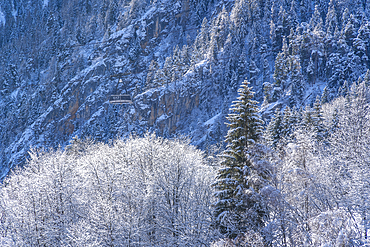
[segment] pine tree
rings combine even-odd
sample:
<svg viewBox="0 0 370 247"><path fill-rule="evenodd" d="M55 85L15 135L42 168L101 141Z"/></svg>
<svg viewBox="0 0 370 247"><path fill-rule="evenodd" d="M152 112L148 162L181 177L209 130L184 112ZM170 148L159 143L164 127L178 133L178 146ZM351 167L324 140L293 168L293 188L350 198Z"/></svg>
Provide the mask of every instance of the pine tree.
<svg viewBox="0 0 370 247"><path fill-rule="evenodd" d="M302 113L302 119L301 126L303 129L310 130L313 125L313 112L310 106L308 105L307 104L303 112Z"/></svg>
<svg viewBox="0 0 370 247"><path fill-rule="evenodd" d="M338 96L342 96L344 97L348 95L349 91L349 86L347 81L348 80L344 81L343 85L339 88L338 92Z"/></svg>
<svg viewBox="0 0 370 247"><path fill-rule="evenodd" d="M216 17L214 21L211 30L211 38L212 40L212 36L216 36L217 44L218 47L223 47L228 35L230 31L230 22L229 15L224 6L222 10L218 15L217 18Z"/></svg>
<svg viewBox="0 0 370 247"><path fill-rule="evenodd" d="M244 50L242 51L237 63L237 71L240 79L246 77L247 71L247 59L246 61L247 56Z"/></svg>
<svg viewBox="0 0 370 247"><path fill-rule="evenodd" d="M184 61L181 56L181 52L178 46L177 45L174 49L172 59L172 67L171 69L172 81L176 81L180 79L182 76L185 70L185 64L182 62Z"/></svg>
<svg viewBox="0 0 370 247"><path fill-rule="evenodd" d="M291 55L294 56L299 55L300 53L300 45L301 41L299 35L297 35L297 32L292 28L291 27L290 34L288 37L289 41L289 50Z"/></svg>
<svg viewBox="0 0 370 247"><path fill-rule="evenodd" d="M312 14L312 10L311 5L312 7L312 1L308 0L302 0L301 2L300 0L300 4L301 20L303 22L308 22L309 18Z"/></svg>
<svg viewBox="0 0 370 247"><path fill-rule="evenodd" d="M348 45L351 46L353 42L353 39L357 36L356 31L356 29L354 25L355 21L355 19L353 15L349 15L351 16L348 18L345 19L347 19L346 22L343 23L342 31L341 31L344 36L345 39ZM343 17L344 20L345 17Z"/></svg>
<svg viewBox="0 0 370 247"><path fill-rule="evenodd" d="M296 11L296 3L295 1L291 1L291 4L287 19L288 25L290 29L295 29L297 26L299 22L299 20Z"/></svg>
<svg viewBox="0 0 370 247"><path fill-rule="evenodd" d="M291 99L295 101L294 103L302 102L302 101L304 97L304 84L303 77L302 75L300 62L298 57L296 56L291 56L291 58L290 79L292 87L292 92Z"/></svg>
<svg viewBox="0 0 370 247"><path fill-rule="evenodd" d="M367 87L370 87L370 70L368 69L364 77L363 76L363 81Z"/></svg>
<svg viewBox="0 0 370 247"><path fill-rule="evenodd" d="M275 114L272 118L266 129L265 134L265 138L270 147L276 148L280 140L281 136L281 130L282 118L281 113L279 109L276 109Z"/></svg>
<svg viewBox="0 0 370 247"><path fill-rule="evenodd" d="M170 79L169 78L165 73L163 69L158 69L159 70L155 71L155 75L154 73L153 83L150 85L154 85L155 87L165 85L165 84L167 85L168 84Z"/></svg>
<svg viewBox="0 0 370 247"><path fill-rule="evenodd" d="M249 69L250 81L252 85L257 85L257 81L260 70L257 66L254 60L251 60L249 65Z"/></svg>
<svg viewBox="0 0 370 247"><path fill-rule="evenodd" d="M357 63L362 63L360 64L365 66L366 62L367 64L368 58L366 55L366 43L367 41L362 39L358 34L357 37L353 39L353 46L354 54L356 57Z"/></svg>
<svg viewBox="0 0 370 247"><path fill-rule="evenodd" d="M10 92L20 85L20 78L19 73L15 65L11 64L6 68L6 69L4 77L5 84L8 91Z"/></svg>
<svg viewBox="0 0 370 247"><path fill-rule="evenodd" d="M272 102L273 98L272 95L273 97L273 86L272 84L268 82L264 82L263 85L264 100L263 104L267 104L271 102Z"/></svg>
<svg viewBox="0 0 370 247"><path fill-rule="evenodd" d="M310 26L312 30L318 31L322 31L323 25L323 21L321 17L321 15L318 8L318 5L315 5L315 9L310 21Z"/></svg>
<svg viewBox="0 0 370 247"><path fill-rule="evenodd" d="M317 95L316 100L313 106L312 118L313 122L313 128L316 134L316 138L320 141L325 139L324 138L328 135L325 132L324 120L321 102L319 95L318 97Z"/></svg>
<svg viewBox="0 0 370 247"><path fill-rule="evenodd" d="M246 0L237 0L236 2L235 0L235 5L231 13L231 18L232 20L234 25L233 30L236 36L237 41L238 40L242 40L245 36L246 35L248 30L247 25L249 24L248 21L248 17L249 8Z"/></svg>
<svg viewBox="0 0 370 247"><path fill-rule="evenodd" d="M193 64L195 64L202 60L203 60L204 56L206 53L208 46L207 48L207 44L209 44L209 27L208 22L206 18L204 18L201 27L201 29L196 38L193 44L192 63Z"/></svg>
<svg viewBox="0 0 370 247"><path fill-rule="evenodd" d="M334 0L331 0L329 4L328 13L327 11L326 20L326 25L325 23L326 31L326 35L329 37L334 35L334 32L337 26L338 26L337 17L334 6Z"/></svg>
<svg viewBox="0 0 370 247"><path fill-rule="evenodd" d="M325 87L322 93L321 100L322 104L324 104L330 102L330 93L328 87L329 86L325 86Z"/></svg>
<svg viewBox="0 0 370 247"><path fill-rule="evenodd" d="M191 62L191 51L189 46L188 45L184 45L182 48L181 53L181 61L184 66L183 69L184 70L183 73L187 70L188 70L189 67Z"/></svg>
<svg viewBox="0 0 370 247"><path fill-rule="evenodd" d="M252 100L254 94L249 86L249 82L246 79L242 84L239 90L239 96L232 106L231 112L227 118L230 123L228 124L229 130L225 140L228 144L226 151L221 156L223 160L214 186L217 191L215 195L217 199L214 212L215 220L215 226L224 234L228 237L234 238L250 229L258 230L263 226L264 222L268 215L268 211L262 198L259 193L260 189L266 185L270 174L267 167L262 167L260 163L254 161L252 151L260 138L262 133L262 126L263 122L258 115L257 101Z"/></svg>
<svg viewBox="0 0 370 247"><path fill-rule="evenodd" d="M281 125L281 139L285 140L290 138L293 133L294 129L295 131L295 126L297 123L295 120L294 113L290 108L289 106L286 106L283 113Z"/></svg>
<svg viewBox="0 0 370 247"><path fill-rule="evenodd" d="M358 33L357 38L362 40L364 43L364 50L363 48L365 54L360 58L363 59L367 60L367 66L369 67L370 62L368 58L369 58L370 54L370 24L367 20L366 22L362 23L358 31Z"/></svg>
<svg viewBox="0 0 370 247"><path fill-rule="evenodd" d="M270 23L270 38L272 45L272 50L275 54L279 51L280 47L279 40L278 41L276 26L273 20L271 20Z"/></svg>
<svg viewBox="0 0 370 247"><path fill-rule="evenodd" d="M158 63L154 60L152 60L149 66L148 72L146 80L146 89L150 89L158 86L160 85L157 85L155 80L154 79L157 72L159 68L159 67Z"/></svg>
<svg viewBox="0 0 370 247"><path fill-rule="evenodd" d="M281 87L284 90L287 83L288 75L287 57L285 53L284 52L280 52L277 56L275 62L275 69L274 74L273 76L275 80L275 84L277 87Z"/></svg>
<svg viewBox="0 0 370 247"><path fill-rule="evenodd" d="M168 85L171 81L172 83L173 73L172 75L173 69L173 62L172 57L166 57L166 58L162 71L163 75L162 79L162 83Z"/></svg>

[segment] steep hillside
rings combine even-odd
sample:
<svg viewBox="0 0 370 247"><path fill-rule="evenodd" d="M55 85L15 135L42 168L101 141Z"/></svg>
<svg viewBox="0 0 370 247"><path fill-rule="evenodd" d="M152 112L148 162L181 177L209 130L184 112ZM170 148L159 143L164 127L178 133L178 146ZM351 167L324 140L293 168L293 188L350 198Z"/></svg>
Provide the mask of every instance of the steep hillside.
<svg viewBox="0 0 370 247"><path fill-rule="evenodd" d="M82 138L90 136L97 140L108 141L113 138L152 131L167 137L185 134L190 136L193 144L203 147L221 141L226 131L224 124L225 116L241 82L246 78L250 81L262 106L263 115L268 118L272 110L283 108L287 105L300 107L313 102L318 94L325 102L344 94L352 83L365 74L370 65L368 57L370 49L370 25L368 21L370 6L368 1L307 0L295 1L271 0L213 0L131 0L72 0L67 3L57 0L30 1L20 0L4 0L0 4L0 115L3 120L0 124L0 177L4 176L11 168L24 162L30 146L49 148L64 146L76 135ZM128 93L133 97L133 105L111 105L108 101L109 94Z"/></svg>

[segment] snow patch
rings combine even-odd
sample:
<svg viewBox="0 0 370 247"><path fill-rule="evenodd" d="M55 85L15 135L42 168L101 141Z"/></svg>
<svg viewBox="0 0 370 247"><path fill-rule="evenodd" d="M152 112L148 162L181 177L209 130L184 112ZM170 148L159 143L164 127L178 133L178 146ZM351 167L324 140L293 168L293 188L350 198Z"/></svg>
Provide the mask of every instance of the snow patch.
<svg viewBox="0 0 370 247"><path fill-rule="evenodd" d="M134 115L136 112L134 107L132 107L129 112L131 115Z"/></svg>
<svg viewBox="0 0 370 247"><path fill-rule="evenodd" d="M6 22L5 14L3 13L1 7L0 9L0 25L1 25L5 26Z"/></svg>
<svg viewBox="0 0 370 247"><path fill-rule="evenodd" d="M49 0L43 0L43 8L47 7L49 2Z"/></svg>
<svg viewBox="0 0 370 247"><path fill-rule="evenodd" d="M207 126L209 127L214 125L214 124L222 114L223 113L220 113L216 115L215 116L208 120L202 125Z"/></svg>
<svg viewBox="0 0 370 247"><path fill-rule="evenodd" d="M131 25L126 28L118 31L112 34L111 38L109 39L113 40L118 38L121 37L121 41L126 40L124 39L129 39L133 37L133 34L134 30L133 25Z"/></svg>
<svg viewBox="0 0 370 247"><path fill-rule="evenodd" d="M13 8L11 13L16 23L17 20L18 12L19 11L17 11L14 9Z"/></svg>
<svg viewBox="0 0 370 247"><path fill-rule="evenodd" d="M169 118L170 117L166 114L161 115L159 118L157 118L156 122L160 122L165 120Z"/></svg>
<svg viewBox="0 0 370 247"><path fill-rule="evenodd" d="M18 88L11 93L11 97L12 99L16 99L20 90L20 88Z"/></svg>

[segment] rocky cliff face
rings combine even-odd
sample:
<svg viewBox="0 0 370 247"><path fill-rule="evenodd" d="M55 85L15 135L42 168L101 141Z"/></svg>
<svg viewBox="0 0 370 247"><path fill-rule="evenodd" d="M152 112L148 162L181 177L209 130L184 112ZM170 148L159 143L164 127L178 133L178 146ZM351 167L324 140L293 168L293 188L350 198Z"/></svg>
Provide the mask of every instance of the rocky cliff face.
<svg viewBox="0 0 370 247"><path fill-rule="evenodd" d="M176 1L165 1L154 3L139 1L71 1L66 5L57 0L53 1L35 1L7 0L0 5L5 20L0 27L2 63L0 67L3 77L0 81L2 118L7 120L1 126L1 176L5 175L10 168L24 163L29 147L52 148L66 145L73 136L90 137L104 141L121 136L126 136L133 133L140 134L148 130L167 136L182 134L190 135L195 144L207 134L206 127L195 136L191 134L218 110L213 110L211 115L193 119L199 112L202 92L196 84L190 85L184 80L147 90L146 81L147 71L150 61L154 59L163 65L166 57L171 55L176 44L181 46L194 39L198 28L190 14L192 10L188 0ZM133 96L133 105L111 105L108 101L109 95L124 92Z"/></svg>
<svg viewBox="0 0 370 247"><path fill-rule="evenodd" d="M5 0L0 2L0 117L0 178L11 168L24 162L30 147L49 148L65 147L73 136L90 137L96 140L108 142L114 138L154 131L166 137L185 135L191 139L192 143L202 148L222 140L226 132L225 117L242 81L247 78L256 93L256 99L262 103L262 115L268 119L276 109L282 109L287 105L300 108L313 104L318 96L327 102L339 95L345 95L353 82L369 78L370 30L369 17L370 3L366 1L307 1L302 5L300 1L218 0L71 0L67 2L59 0ZM113 105L108 102L109 94L130 94L133 99L133 105Z"/></svg>

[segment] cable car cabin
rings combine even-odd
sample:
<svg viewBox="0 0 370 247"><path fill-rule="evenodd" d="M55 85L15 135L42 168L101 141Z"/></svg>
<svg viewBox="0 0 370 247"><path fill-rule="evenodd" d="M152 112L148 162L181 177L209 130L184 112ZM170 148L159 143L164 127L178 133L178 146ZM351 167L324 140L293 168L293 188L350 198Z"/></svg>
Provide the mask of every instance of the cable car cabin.
<svg viewBox="0 0 370 247"><path fill-rule="evenodd" d="M109 103L114 104L131 104L133 103L131 97L132 96L128 94L125 94L121 95L110 95L109 99Z"/></svg>

